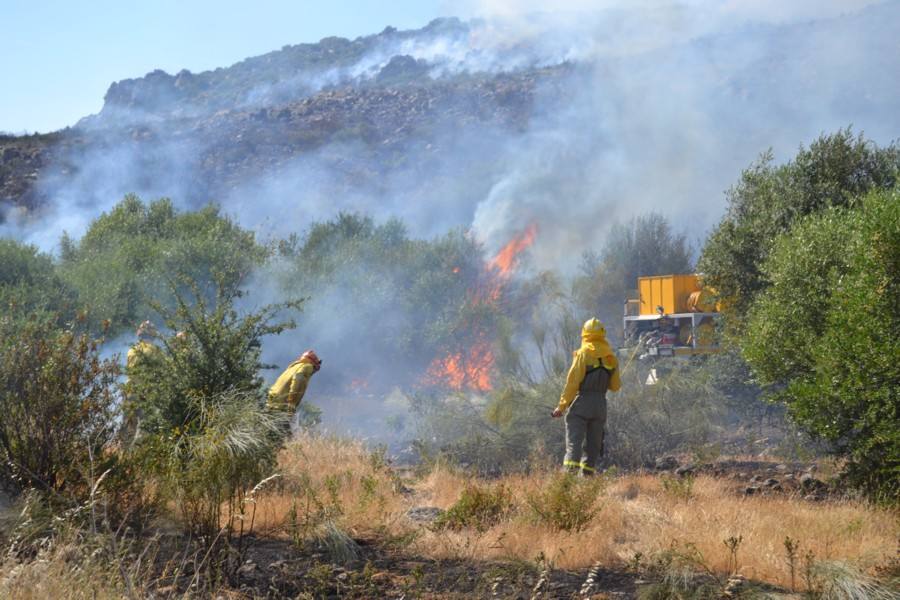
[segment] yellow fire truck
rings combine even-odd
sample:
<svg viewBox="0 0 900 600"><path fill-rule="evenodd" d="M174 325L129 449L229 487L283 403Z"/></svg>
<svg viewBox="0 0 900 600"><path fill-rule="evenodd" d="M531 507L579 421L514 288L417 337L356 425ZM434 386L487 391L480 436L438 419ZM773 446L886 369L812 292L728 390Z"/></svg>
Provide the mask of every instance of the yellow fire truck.
<svg viewBox="0 0 900 600"><path fill-rule="evenodd" d="M623 330L624 334L624 347L630 351L640 353L640 358L651 356L660 357L690 356L718 352L715 321L719 318L718 307L709 290L704 290L697 274L670 275L639 277L637 290L625 303Z"/></svg>

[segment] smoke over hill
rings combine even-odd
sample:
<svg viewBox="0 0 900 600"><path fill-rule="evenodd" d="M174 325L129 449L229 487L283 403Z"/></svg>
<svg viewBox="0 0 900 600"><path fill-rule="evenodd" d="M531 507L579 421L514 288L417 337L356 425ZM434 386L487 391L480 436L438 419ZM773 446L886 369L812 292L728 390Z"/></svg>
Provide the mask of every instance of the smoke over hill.
<svg viewBox="0 0 900 600"><path fill-rule="evenodd" d="M284 237L344 211L360 211L381 220L398 216L415 236L435 236L457 226L470 230L490 258L527 231L534 235L520 269L574 271L581 253L599 247L608 224L654 208L698 239L722 215L724 191L759 153L770 147L782 157L820 133L851 124L877 142L891 141L900 129L897 73L900 68L895 26L900 20L900 2L855 3L844 12L829 5L793 12L759 2L675 3L663 7L626 4L595 10L574 1L560 15L526 17L501 3L481 3L484 19L441 19L413 32L391 29L359 39L326 38L317 43L291 46L214 71L171 75L160 71L110 85L102 111L50 136L0 138L0 232L54 250L63 231L79 237L91 220L132 191L147 199L167 195L182 209L214 202L265 239ZM309 307L330 324L353 310L336 292ZM311 341L338 349L344 329L320 326ZM272 360L283 364L296 347L269 349Z"/></svg>
<svg viewBox="0 0 900 600"><path fill-rule="evenodd" d="M453 226L471 226L492 252L534 220L559 216L559 222L543 226L535 254L537 267L560 266L569 254L594 247L605 223L654 207L700 234L721 213L723 192L744 165L769 146L784 154L821 132L852 124L877 141L889 141L897 132L896 81L884 74L897 72L899 58L891 26L900 15L897 3L884 3L818 20L788 21L792 16L770 11L774 25L739 3L732 12L701 5L649 10L618 8L588 12L575 3L576 12L553 18L517 18L488 4L487 9L502 15L474 21L439 20L416 32L391 30L355 40L335 38L289 47L210 72L169 75L160 71L111 85L102 112L63 132L39 150L39 159L24 161L15 138L3 140L4 204L33 208L33 218L15 221L8 215L5 230L52 248L63 229L78 236L88 221L129 191L148 197L170 196L182 207L216 201L244 222L278 234L299 229L343 209L403 217L417 234L435 234Z"/></svg>

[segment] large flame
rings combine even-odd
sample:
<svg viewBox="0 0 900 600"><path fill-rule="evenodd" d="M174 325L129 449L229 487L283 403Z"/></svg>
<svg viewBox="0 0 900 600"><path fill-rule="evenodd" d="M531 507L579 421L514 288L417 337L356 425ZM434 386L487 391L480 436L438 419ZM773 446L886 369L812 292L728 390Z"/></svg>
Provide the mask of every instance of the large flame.
<svg viewBox="0 0 900 600"><path fill-rule="evenodd" d="M432 385L438 385L456 390L490 391L491 387L491 374L494 364L494 358L490 343L484 339L470 346L467 352L451 352L442 358L438 358L433 361L426 373L426 383Z"/></svg>
<svg viewBox="0 0 900 600"><path fill-rule="evenodd" d="M451 350L441 357L436 358L429 367L424 378L425 385L439 386L455 390L488 391L492 389L491 375L494 369L495 359L490 338L481 326L476 325L468 333L464 348ZM494 304L500 300L505 285L511 276L523 251L533 244L537 233L537 224L531 224L521 233L508 242L486 265L480 281L470 292L469 302L473 304ZM454 273L458 273L458 268L453 268Z"/></svg>
<svg viewBox="0 0 900 600"><path fill-rule="evenodd" d="M533 223L527 227L525 231L515 237L503 247L493 259L488 264L489 268L498 272L501 276L508 277L517 263L518 256L526 249L533 244L537 233L537 225Z"/></svg>

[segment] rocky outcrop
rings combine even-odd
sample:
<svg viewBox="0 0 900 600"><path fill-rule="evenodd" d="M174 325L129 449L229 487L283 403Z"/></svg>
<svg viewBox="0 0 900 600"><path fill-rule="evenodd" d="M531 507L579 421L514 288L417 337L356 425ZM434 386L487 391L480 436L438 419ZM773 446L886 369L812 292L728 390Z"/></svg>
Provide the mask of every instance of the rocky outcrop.
<svg viewBox="0 0 900 600"><path fill-rule="evenodd" d="M539 87L552 89L570 70L569 66L510 74L435 81L429 79L412 85L409 80L422 65L401 56L390 64L389 78L405 80L399 85L348 86L326 90L298 100L271 106L223 110L207 115L185 115L151 119L144 113L129 119L94 118L78 127L48 136L0 139L0 203L29 208L41 203L36 182L52 179L54 186L62 186L79 175L83 156L129 154L147 162L147 174L159 163L171 160L169 148L180 148L184 157L178 165L194 194L205 202L254 177L277 171L299 157L332 143L353 143L356 152L335 157L344 173L375 177L388 165L402 164L411 169L442 156L441 138L466 129L515 131L525 129L531 115L535 91ZM179 77L157 76L136 84L124 82L111 91L118 106L138 107L144 100L139 88L159 79L159 92L176 94Z"/></svg>

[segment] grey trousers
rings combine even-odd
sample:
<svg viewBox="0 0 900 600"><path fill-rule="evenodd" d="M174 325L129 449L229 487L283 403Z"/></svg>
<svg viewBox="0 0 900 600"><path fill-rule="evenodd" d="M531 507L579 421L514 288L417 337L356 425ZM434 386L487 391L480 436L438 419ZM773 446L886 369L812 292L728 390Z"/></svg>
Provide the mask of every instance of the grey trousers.
<svg viewBox="0 0 900 600"><path fill-rule="evenodd" d="M580 471L587 476L596 473L597 464L603 454L604 446L604 436L607 414L607 405L605 395L578 394L567 412L565 417L566 431L566 450L564 465L568 470L576 472Z"/></svg>

